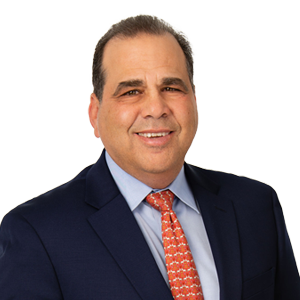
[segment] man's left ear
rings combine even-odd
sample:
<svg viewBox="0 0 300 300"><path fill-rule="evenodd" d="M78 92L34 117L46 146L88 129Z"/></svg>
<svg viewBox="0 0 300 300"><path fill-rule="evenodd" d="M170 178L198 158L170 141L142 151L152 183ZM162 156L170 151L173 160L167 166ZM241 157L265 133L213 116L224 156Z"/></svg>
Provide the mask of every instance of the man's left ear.
<svg viewBox="0 0 300 300"><path fill-rule="evenodd" d="M99 107L100 103L97 97L93 92L90 97L90 103L88 111L89 115L90 122L94 129L94 135L98 138L100 137L98 125L98 115Z"/></svg>

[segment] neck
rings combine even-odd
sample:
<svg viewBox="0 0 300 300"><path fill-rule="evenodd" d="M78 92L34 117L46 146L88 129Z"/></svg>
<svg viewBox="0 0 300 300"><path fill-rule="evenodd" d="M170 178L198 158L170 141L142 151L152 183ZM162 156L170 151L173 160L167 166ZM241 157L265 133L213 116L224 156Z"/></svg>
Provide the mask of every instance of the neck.
<svg viewBox="0 0 300 300"><path fill-rule="evenodd" d="M183 165L184 161L180 163L175 164L171 167L167 169L161 170L147 170L132 168L131 164L122 163L122 161L117 162L116 160L107 153L110 158L117 166L130 175L146 185L154 189L163 189L170 185L174 181L178 175Z"/></svg>
<svg viewBox="0 0 300 300"><path fill-rule="evenodd" d="M182 164L178 164L174 166L168 170L164 170L163 172L154 172L142 170L138 170L124 167L119 165L120 169L121 168L130 175L134 177L141 182L150 187L153 189L163 189L170 185L176 178L178 175L182 167L183 163L182 161Z"/></svg>
<svg viewBox="0 0 300 300"><path fill-rule="evenodd" d="M128 172L129 174L145 184L153 189L163 189L170 185L175 179L179 173L181 169L182 165L178 169L178 170L168 173L166 172L162 174L155 174L150 173L138 174L131 174Z"/></svg>

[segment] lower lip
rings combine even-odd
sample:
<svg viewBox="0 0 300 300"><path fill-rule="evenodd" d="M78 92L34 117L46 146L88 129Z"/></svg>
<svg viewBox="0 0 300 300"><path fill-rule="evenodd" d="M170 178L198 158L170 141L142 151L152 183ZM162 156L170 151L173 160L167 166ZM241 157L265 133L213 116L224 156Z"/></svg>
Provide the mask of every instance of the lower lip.
<svg viewBox="0 0 300 300"><path fill-rule="evenodd" d="M159 137L152 138L148 138L140 135L138 134L136 134L137 138L146 144L150 146L162 146L166 144L171 138L172 137L174 132L172 132L167 135Z"/></svg>

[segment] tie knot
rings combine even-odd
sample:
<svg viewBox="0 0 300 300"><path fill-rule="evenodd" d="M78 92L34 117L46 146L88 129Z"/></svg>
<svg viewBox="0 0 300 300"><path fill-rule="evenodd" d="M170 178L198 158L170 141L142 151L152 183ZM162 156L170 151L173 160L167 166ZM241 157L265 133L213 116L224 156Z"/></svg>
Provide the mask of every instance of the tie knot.
<svg viewBox="0 0 300 300"><path fill-rule="evenodd" d="M146 201L154 208L160 211L167 211L172 209L172 206L174 198L174 195L170 190L166 190L164 191L150 194L146 197Z"/></svg>

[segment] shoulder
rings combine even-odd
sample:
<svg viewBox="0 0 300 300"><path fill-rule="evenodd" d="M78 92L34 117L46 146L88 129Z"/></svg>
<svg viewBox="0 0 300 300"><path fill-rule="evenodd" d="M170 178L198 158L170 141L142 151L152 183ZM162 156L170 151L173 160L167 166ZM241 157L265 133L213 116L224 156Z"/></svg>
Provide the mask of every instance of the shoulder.
<svg viewBox="0 0 300 300"><path fill-rule="evenodd" d="M74 178L68 182L51 190L28 201L16 207L7 214L3 219L21 219L25 220L29 223L38 223L51 224L51 222L66 218L73 210L83 207L86 185L86 176L89 170L93 166L89 166L83 170Z"/></svg>
<svg viewBox="0 0 300 300"><path fill-rule="evenodd" d="M190 178L193 178L194 182L198 182L200 184L205 188L221 196L227 197L235 202L246 201L249 199L249 201L255 201L255 199L259 199L266 198L272 199L276 193L273 188L266 184L256 180L243 176L238 176L233 174L217 171L204 169L192 165L186 164L186 172Z"/></svg>
<svg viewBox="0 0 300 300"><path fill-rule="evenodd" d="M264 227L265 231L275 232L277 227L276 223L282 223L283 217L281 211L281 207L276 194L272 187L264 183L242 176L216 171L202 169L194 166L189 166L189 172L193 174L194 180L193 184L199 184L206 189L210 191L210 193L203 193L203 195L207 195L213 193L213 197L208 196L209 201L215 201L214 206L218 206L225 202L231 207L232 207L240 230L248 233L242 235L247 236L249 232L256 232L253 234L258 234L261 232L261 228ZM203 201L199 198L199 202Z"/></svg>

